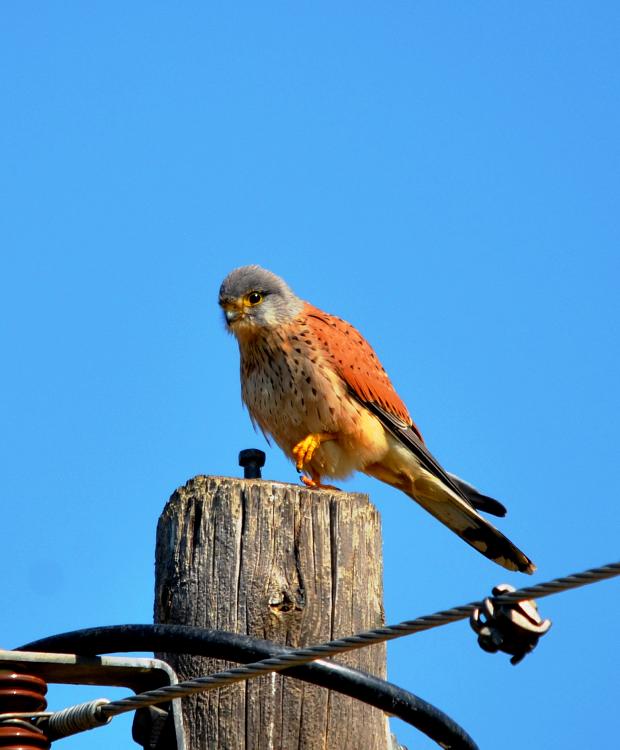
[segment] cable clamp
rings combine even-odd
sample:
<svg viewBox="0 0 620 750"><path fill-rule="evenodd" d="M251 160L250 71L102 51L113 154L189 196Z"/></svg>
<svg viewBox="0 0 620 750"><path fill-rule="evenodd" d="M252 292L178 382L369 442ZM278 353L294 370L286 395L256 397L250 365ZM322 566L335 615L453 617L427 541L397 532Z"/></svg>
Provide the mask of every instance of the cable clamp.
<svg viewBox="0 0 620 750"><path fill-rule="evenodd" d="M470 616L470 625L478 635L478 643L483 650L492 653L502 651L512 655L511 662L514 666L534 649L540 637L550 629L552 622L548 619L542 620L536 602L532 599L511 603L497 602L493 597L483 600L481 607L473 610ZM500 584L491 590L494 598L502 595L517 590L508 584Z"/></svg>
<svg viewBox="0 0 620 750"><path fill-rule="evenodd" d="M108 724L112 717L103 715L100 710L101 706L108 704L109 700L102 698L66 708L52 714L42 721L49 737L54 740Z"/></svg>

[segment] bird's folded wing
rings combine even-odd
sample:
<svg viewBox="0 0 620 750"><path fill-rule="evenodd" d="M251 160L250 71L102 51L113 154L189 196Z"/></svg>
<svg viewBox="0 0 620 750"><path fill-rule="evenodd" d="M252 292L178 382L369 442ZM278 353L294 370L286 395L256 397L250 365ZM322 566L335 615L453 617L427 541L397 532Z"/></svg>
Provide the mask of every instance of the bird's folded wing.
<svg viewBox="0 0 620 750"><path fill-rule="evenodd" d="M459 497L475 509L497 516L506 516L506 508L499 501L479 493L477 489L455 475L445 471L420 438L410 427L375 402L364 402L365 407L380 420L385 428L414 454L424 469L445 484Z"/></svg>
<svg viewBox="0 0 620 750"><path fill-rule="evenodd" d="M499 516L506 515L506 509L501 503L480 493L472 486L456 476L445 471L425 446L421 433L411 418L405 405L398 395L372 347L351 324L306 303L304 309L305 321L325 354L331 361L334 368L346 383L351 394L380 420L386 429L411 450L425 469L446 485L459 497L475 509Z"/></svg>
<svg viewBox="0 0 620 750"><path fill-rule="evenodd" d="M345 321L322 311L306 303L304 310L306 323L336 372L340 375L356 398L362 403L372 402L377 404L390 414L408 425L421 439L421 435L413 423L405 405L398 395L372 347L352 325Z"/></svg>
<svg viewBox="0 0 620 750"><path fill-rule="evenodd" d="M371 401L367 401L363 404L380 420L385 428L410 450L416 456L423 468L440 480L465 501L469 502L465 493L454 478L444 470L415 432L408 427L403 421L398 419L387 411L380 405Z"/></svg>

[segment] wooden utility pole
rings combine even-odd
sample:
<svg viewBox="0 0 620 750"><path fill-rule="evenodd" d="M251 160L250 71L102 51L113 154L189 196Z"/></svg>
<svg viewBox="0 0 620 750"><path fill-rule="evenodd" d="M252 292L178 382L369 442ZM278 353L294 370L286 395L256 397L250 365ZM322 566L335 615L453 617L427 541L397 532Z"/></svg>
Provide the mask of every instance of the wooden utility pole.
<svg viewBox="0 0 620 750"><path fill-rule="evenodd" d="M162 513L157 532L155 622L184 624L245 634L294 647L315 644L383 624L381 535L379 514L365 495L309 490L301 486L258 480L198 476L174 493ZM338 693L274 674L183 700L188 750L289 750L386 750L390 747L387 720L382 712ZM162 654L183 680L227 668L230 663L212 659ZM385 646L381 644L342 655L337 661L385 678Z"/></svg>

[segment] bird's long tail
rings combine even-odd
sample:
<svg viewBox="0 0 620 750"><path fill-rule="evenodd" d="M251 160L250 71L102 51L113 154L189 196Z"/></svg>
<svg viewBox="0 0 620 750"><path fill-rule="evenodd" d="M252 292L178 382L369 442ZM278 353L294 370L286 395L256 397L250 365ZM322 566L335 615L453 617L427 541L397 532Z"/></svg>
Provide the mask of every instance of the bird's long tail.
<svg viewBox="0 0 620 750"><path fill-rule="evenodd" d="M478 492L475 487L445 471L426 446L416 428L411 424L407 424L376 403L366 401L365 406L376 416L385 428L388 441L388 452L379 463L364 468L365 472L402 490L465 541L488 558L510 570L532 573L537 569L528 557L498 530L478 513L476 509L499 516L505 515L506 509L501 503Z"/></svg>
<svg viewBox="0 0 620 750"><path fill-rule="evenodd" d="M389 436L390 450L381 463L365 467L364 472L401 490L480 553L508 570L533 573L536 567L528 557L494 526L477 512L474 506L499 515L506 509L498 502L479 494L476 489L453 475L448 475L436 462L423 446L424 454L417 455L399 436ZM420 458L425 459L425 464L421 463Z"/></svg>
<svg viewBox="0 0 620 750"><path fill-rule="evenodd" d="M536 568L530 559L504 535L466 502L455 494L450 488L443 485L439 479L423 470L414 480L412 487L405 491L408 495L470 545L487 557L507 569L533 574Z"/></svg>

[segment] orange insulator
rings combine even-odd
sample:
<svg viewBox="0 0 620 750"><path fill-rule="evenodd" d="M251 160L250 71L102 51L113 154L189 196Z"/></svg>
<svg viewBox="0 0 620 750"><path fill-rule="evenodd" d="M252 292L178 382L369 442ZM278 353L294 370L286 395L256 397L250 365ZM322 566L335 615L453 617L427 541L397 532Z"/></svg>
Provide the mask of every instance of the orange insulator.
<svg viewBox="0 0 620 750"><path fill-rule="evenodd" d="M50 743L46 735L28 721L20 719L8 719L2 722L2 714L23 713L32 713L45 710L47 703L45 696L47 689L47 683L42 679L35 676L6 671L0 671L0 749L5 750L46 750L50 747Z"/></svg>
<svg viewBox="0 0 620 750"><path fill-rule="evenodd" d="M32 726L28 726L25 722L8 722L0 725L0 748L3 750L48 750L50 743L45 734L41 731Z"/></svg>
<svg viewBox="0 0 620 750"><path fill-rule="evenodd" d="M21 713L42 711L48 706L45 697L47 690L47 683L39 677L7 671L0 671L0 713Z"/></svg>

